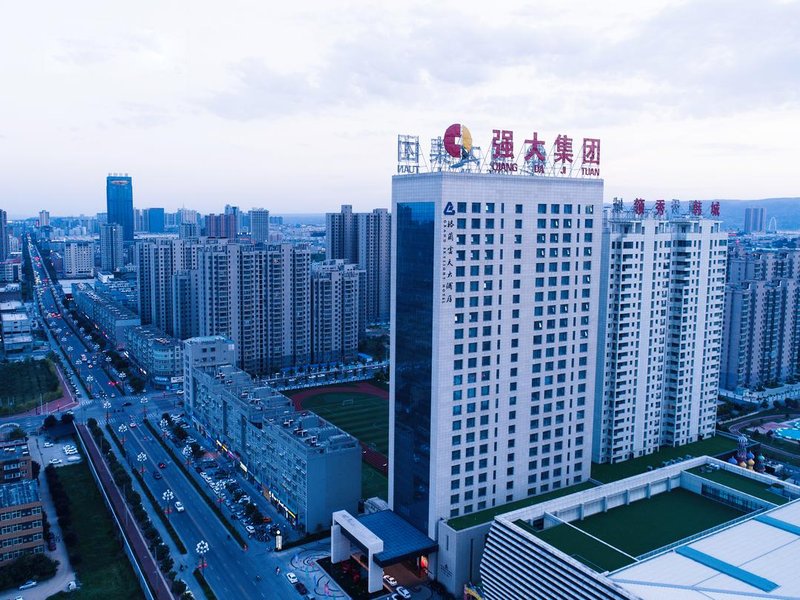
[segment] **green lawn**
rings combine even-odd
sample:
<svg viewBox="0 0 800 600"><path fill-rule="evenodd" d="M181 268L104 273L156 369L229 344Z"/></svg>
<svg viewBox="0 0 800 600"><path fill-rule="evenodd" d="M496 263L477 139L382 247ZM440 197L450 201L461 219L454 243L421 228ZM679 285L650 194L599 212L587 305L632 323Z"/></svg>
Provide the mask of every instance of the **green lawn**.
<svg viewBox="0 0 800 600"><path fill-rule="evenodd" d="M739 475L721 469L709 471L705 470L701 467L697 467L688 471L688 472L708 480L713 481L748 494L758 498L764 499L777 505L781 505L789 502L789 498L783 496L771 491L771 487L765 484L749 478L743 475Z"/></svg>
<svg viewBox="0 0 800 600"><path fill-rule="evenodd" d="M532 533L541 540L556 547L566 554L599 572L612 571L623 567L634 562L634 560L622 553L613 549L583 533L569 526L563 525L536 532L525 520L517 520L516 524Z"/></svg>
<svg viewBox="0 0 800 600"><path fill-rule="evenodd" d="M629 555L636 556L649 552L739 517L745 513L702 496L679 488L674 490L591 516L579 521L572 521L571 525ZM589 538L585 538L568 525L560 525L535 534L540 538L594 568L605 570L620 568L624 555L614 553L607 546Z"/></svg>
<svg viewBox="0 0 800 600"><path fill-rule="evenodd" d="M657 468L661 467L663 462L688 455L696 457L707 455L714 456L735 450L737 445L735 440L722 436L715 436L710 438L678 447L664 447L653 454L614 464L592 464L591 477L602 483L608 483L646 472L649 467Z"/></svg>
<svg viewBox="0 0 800 600"><path fill-rule="evenodd" d="M47 402L62 397L62 391L55 367L50 360L29 361L0 364L0 411L0 416L12 415L30 410L38 406L40 402Z"/></svg>
<svg viewBox="0 0 800 600"><path fill-rule="evenodd" d="M578 492L594 487L594 483L586 482L578 484L543 494L531 497L517 501L496 506L491 508L454 518L449 520L448 523L453 529L458 530L489 522L497 515L509 512L544 502Z"/></svg>
<svg viewBox="0 0 800 600"><path fill-rule="evenodd" d="M366 499L377 496L385 500L388 500L388 477L380 473L366 463L362 462L362 497Z"/></svg>
<svg viewBox="0 0 800 600"><path fill-rule="evenodd" d="M85 463L58 468L58 473L70 502L74 528L78 538L78 551L81 557L81 564L77 566L78 577L83 587L78 591L69 593L63 592L50 598L68 598L73 600L140 599L144 596L127 557L122 549L119 532L113 523L111 515L104 503L99 490Z"/></svg>
<svg viewBox="0 0 800 600"><path fill-rule="evenodd" d="M388 454L388 422L389 416L388 399L379 398L369 394L354 391L345 393L339 392L325 393L303 400L302 404L305 409L311 410L382 454Z"/></svg>

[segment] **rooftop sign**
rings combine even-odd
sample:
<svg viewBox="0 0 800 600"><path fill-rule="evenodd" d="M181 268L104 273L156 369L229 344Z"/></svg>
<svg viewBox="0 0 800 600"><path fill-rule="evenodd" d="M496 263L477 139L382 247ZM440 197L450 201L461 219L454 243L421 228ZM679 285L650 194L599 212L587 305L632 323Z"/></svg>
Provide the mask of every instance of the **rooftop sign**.
<svg viewBox="0 0 800 600"><path fill-rule="evenodd" d="M565 134L558 134L548 149L546 140L540 137L536 130L515 149L514 131L502 129L492 129L489 154L483 155L480 146L476 146L472 134L465 124L455 123L445 129L443 136L431 139L430 150L427 162L419 150L419 136L398 135L397 174L415 174L420 172L420 165L426 172L457 171L548 176L592 178L600 176L601 141L597 138L581 138L581 142Z"/></svg>

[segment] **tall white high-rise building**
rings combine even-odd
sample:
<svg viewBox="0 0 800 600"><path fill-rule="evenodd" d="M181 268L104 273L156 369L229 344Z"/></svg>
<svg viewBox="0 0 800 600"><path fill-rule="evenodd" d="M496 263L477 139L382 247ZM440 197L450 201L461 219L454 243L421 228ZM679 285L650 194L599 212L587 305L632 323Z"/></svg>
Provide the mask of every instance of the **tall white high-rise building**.
<svg viewBox="0 0 800 600"><path fill-rule="evenodd" d="M143 324L153 324L171 335L175 335L173 310L175 306L173 295L174 290L173 277L176 272L188 269L196 269L198 262L197 256L200 246L196 240L172 239L158 239L160 240L137 242L134 256L137 269L139 302L139 314Z"/></svg>
<svg viewBox="0 0 800 600"><path fill-rule="evenodd" d="M310 339L310 251L306 246L289 244L271 245L265 249L241 244L210 245L203 246L198 256L199 330L201 336L222 335L236 342L237 366L255 375L262 375L278 369L308 363L311 355Z"/></svg>
<svg viewBox="0 0 800 600"><path fill-rule="evenodd" d="M387 209L375 209L369 213L353 213L351 205L342 205L340 213L327 213L326 218L326 259L343 259L360 267L365 272L364 299L365 318L367 323L388 321L390 312L391 268L391 216Z"/></svg>
<svg viewBox="0 0 800 600"><path fill-rule="evenodd" d="M249 211L251 239L254 244L264 244L269 242L269 211L262 208L254 208Z"/></svg>
<svg viewBox="0 0 800 600"><path fill-rule="evenodd" d="M67 278L79 278L92 277L94 273L94 243L90 241L76 240L67 240L64 245L64 252L63 263L64 273Z"/></svg>
<svg viewBox="0 0 800 600"><path fill-rule="evenodd" d="M609 211L604 216L600 311L601 323L594 425L593 460L600 463L622 461L654 452L661 446L679 446L714 433L719 378L727 244L727 235L721 231L719 221L692 216L659 216L654 213L635 214Z"/></svg>
<svg viewBox="0 0 800 600"><path fill-rule="evenodd" d="M591 437L599 299L599 259L603 180L457 172L437 172L393 177L393 192L390 431L389 497L393 511L436 540L438 522L586 481L590 477ZM428 567L435 577L438 568L434 554Z"/></svg>
<svg viewBox="0 0 800 600"><path fill-rule="evenodd" d="M353 360L357 357L360 325L359 320L360 284L363 274L356 265L350 264L343 260L328 260L311 265L311 337L312 359L315 363L347 361Z"/></svg>
<svg viewBox="0 0 800 600"><path fill-rule="evenodd" d="M100 242L101 270L105 272L112 272L123 267L125 262L124 254L123 233L123 227L119 224L104 224L100 226Z"/></svg>

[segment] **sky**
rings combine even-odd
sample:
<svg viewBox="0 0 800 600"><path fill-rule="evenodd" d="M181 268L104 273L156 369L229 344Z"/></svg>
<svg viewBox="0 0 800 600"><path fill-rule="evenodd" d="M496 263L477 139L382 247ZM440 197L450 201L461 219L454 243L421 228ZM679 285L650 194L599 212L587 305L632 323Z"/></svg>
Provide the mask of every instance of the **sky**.
<svg viewBox="0 0 800 600"><path fill-rule="evenodd" d="M75 1L4 2L0 6L0 205L17 219L48 208L54 216L105 211L105 176L112 171L133 175L135 207L194 208L203 212L220 212L225 204L267 208L276 213L326 212L351 203L357 211L390 206L398 134L419 134L423 155L451 123L467 124L478 146L490 147L493 129L513 130L518 146L535 131L549 146L558 134L601 139L601 168L606 198L751 198L800 196L796 159L800 127L800 0L731 0L663 1L480 2L462 1L337 2Z"/></svg>

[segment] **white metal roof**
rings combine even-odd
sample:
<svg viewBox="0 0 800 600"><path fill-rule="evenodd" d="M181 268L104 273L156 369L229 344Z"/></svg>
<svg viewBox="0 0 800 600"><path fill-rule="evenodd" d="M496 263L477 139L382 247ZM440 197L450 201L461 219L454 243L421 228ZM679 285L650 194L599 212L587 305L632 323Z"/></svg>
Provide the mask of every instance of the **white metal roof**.
<svg viewBox="0 0 800 600"><path fill-rule="evenodd" d="M685 547L703 554L700 560L681 555L677 549L621 569L608 576L616 583L645 599L693 600L698 599L729 600L750 598L777 599L800 598L800 569L797 564L800 557L800 499L766 512L762 515L775 520L772 524L759 521L759 515L689 543ZM738 571L736 576L722 572L727 565ZM775 589L765 590L758 582L776 585Z"/></svg>

